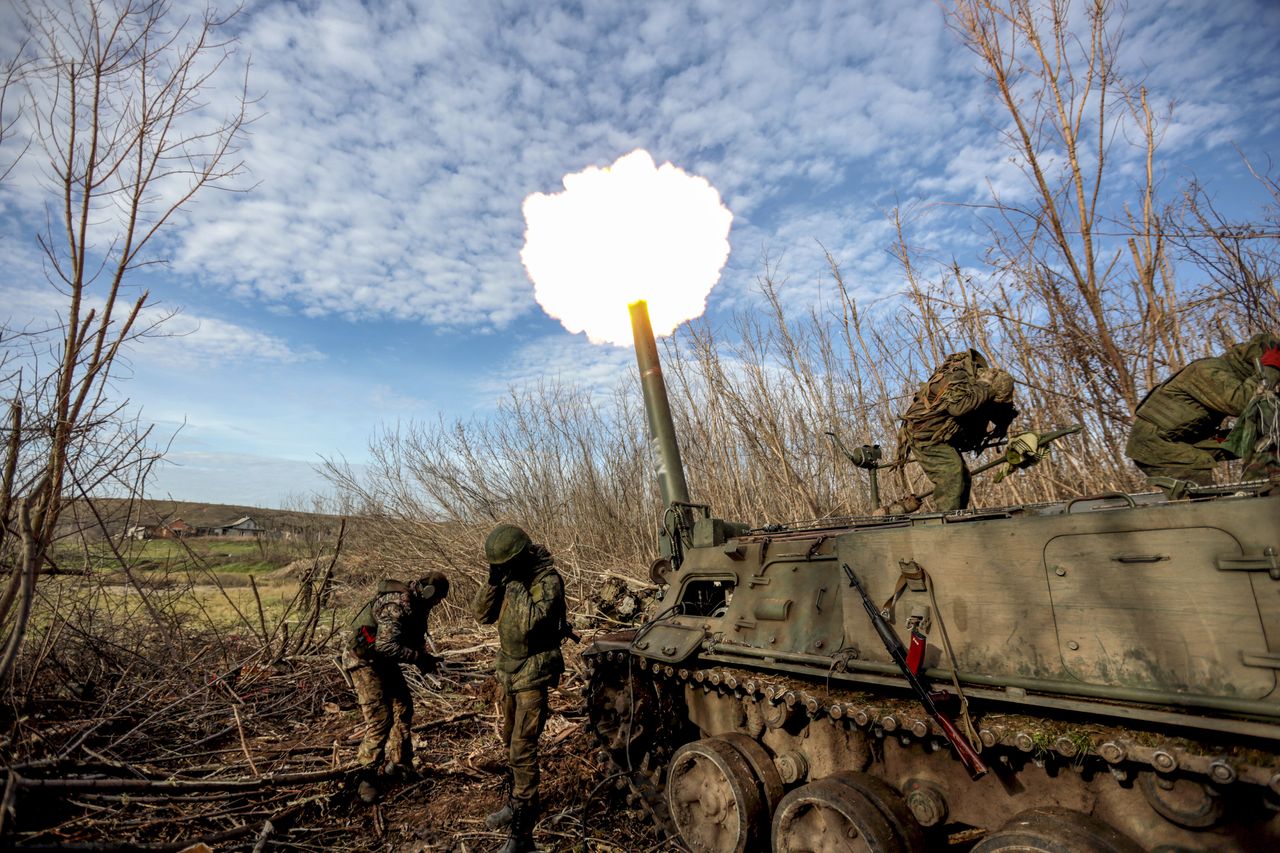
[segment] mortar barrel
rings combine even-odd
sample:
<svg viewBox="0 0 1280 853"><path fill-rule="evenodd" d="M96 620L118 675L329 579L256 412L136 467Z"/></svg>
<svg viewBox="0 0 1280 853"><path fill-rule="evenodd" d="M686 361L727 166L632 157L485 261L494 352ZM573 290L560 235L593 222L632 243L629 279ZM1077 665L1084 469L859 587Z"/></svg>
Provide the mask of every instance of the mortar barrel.
<svg viewBox="0 0 1280 853"><path fill-rule="evenodd" d="M663 502L668 508L673 503L686 503L690 500L667 393L661 370L656 342L652 329L646 301L641 300L629 306L646 414L649 436L655 469Z"/></svg>

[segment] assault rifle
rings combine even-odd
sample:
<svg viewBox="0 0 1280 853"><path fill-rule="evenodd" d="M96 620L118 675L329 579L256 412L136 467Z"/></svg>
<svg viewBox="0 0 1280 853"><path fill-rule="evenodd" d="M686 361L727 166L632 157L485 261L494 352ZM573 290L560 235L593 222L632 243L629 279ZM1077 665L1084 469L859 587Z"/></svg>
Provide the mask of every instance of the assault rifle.
<svg viewBox="0 0 1280 853"><path fill-rule="evenodd" d="M851 586L857 590L874 628L891 656L902 672L928 715L937 724L956 752L972 779L976 780L987 773L987 768L978 754L942 710L938 708L937 701L948 697L945 691L933 692L918 671L919 662L918 658L913 666L908 660L908 653L895 632L870 597L849 564L841 562L842 568L849 580ZM913 630L913 647L918 636L921 643L924 638Z"/></svg>

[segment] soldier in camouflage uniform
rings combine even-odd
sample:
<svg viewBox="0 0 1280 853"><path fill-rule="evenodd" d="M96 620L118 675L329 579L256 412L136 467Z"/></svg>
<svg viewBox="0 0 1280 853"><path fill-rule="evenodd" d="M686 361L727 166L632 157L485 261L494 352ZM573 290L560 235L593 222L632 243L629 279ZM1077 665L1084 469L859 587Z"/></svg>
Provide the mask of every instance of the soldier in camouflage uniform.
<svg viewBox="0 0 1280 853"><path fill-rule="evenodd" d="M412 749L410 735L413 713L411 695L400 666L408 663L425 673L436 671L438 659L424 649L430 610L448 594L449 583L446 575L435 573L409 583L391 579L381 581L375 595L352 621L348 641L343 653L343 666L350 676L366 726L356 759L361 767L359 797L370 804L379 797L378 776L407 776L412 774Z"/></svg>
<svg viewBox="0 0 1280 853"><path fill-rule="evenodd" d="M512 794L506 806L485 818L491 828L509 827L508 837L500 853L522 853L536 850L532 836L539 812L538 788L539 776L537 747L548 713L548 690L556 686L565 667L560 648L567 625L563 583L546 548L533 543L521 528L511 525L498 525L485 541L485 556L490 566L488 583L482 586L473 604L473 614L481 624L497 623L500 643L495 672L503 693L503 742L508 751Z"/></svg>
<svg viewBox="0 0 1280 853"><path fill-rule="evenodd" d="M1138 407L1125 452L1147 477L1205 485L1213 482L1213 471L1219 461L1240 456L1246 459L1246 476L1266 476L1269 468L1275 469L1275 447L1255 453L1256 442L1249 442L1247 447L1236 446L1219 432L1226 417L1239 417L1249 409L1253 417L1260 407L1275 416L1275 383L1280 374L1280 335L1261 334L1234 346L1220 356L1195 360L1151 390ZM1177 483L1163 486L1170 496L1178 492Z"/></svg>
<svg viewBox="0 0 1280 853"><path fill-rule="evenodd" d="M1012 403L1013 378L1002 370L991 368L983 355L974 349L947 356L943 363L918 390L903 417L898 436L897 464L899 471L912 454L934 486L933 499L938 511L966 509L969 502L971 483L970 472L962 456L963 452L980 450L986 443L1003 437L1017 412Z"/></svg>

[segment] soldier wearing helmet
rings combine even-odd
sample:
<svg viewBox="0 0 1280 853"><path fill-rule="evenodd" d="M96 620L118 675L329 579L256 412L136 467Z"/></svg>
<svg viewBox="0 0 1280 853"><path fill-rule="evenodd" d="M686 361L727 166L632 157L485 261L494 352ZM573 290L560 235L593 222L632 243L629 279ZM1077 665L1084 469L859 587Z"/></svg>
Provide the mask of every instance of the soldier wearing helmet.
<svg viewBox="0 0 1280 853"><path fill-rule="evenodd" d="M490 531L484 546L489 575L473 603L473 614L481 624L497 623L500 642L495 671L503 694L503 742L508 751L512 795L505 806L485 819L490 828L508 827L509 835L500 853L522 853L536 850L532 835L539 813L538 787L539 777L537 744L547 718L548 690L557 685L564 668L560 647L567 624L563 583L546 548L533 542L519 526L502 524Z"/></svg>
<svg viewBox="0 0 1280 853"><path fill-rule="evenodd" d="M975 348L949 355L917 392L904 414L899 432L896 466L901 470L911 455L934 485L933 500L939 511L966 509L970 499L971 475L961 453L979 451L990 442L1004 437L1017 411L1012 404L1013 379L1007 372L990 366L986 358Z"/></svg>
<svg viewBox="0 0 1280 853"><path fill-rule="evenodd" d="M1265 332L1232 347L1220 356L1195 360L1151 390L1138 407L1125 452L1147 477L1160 484L1171 497L1181 491L1180 483L1212 484L1214 469L1220 461L1235 458L1245 459L1245 476L1262 478L1278 473L1276 438L1266 426L1275 420L1277 381L1280 377L1280 336ZM1227 416L1239 418L1230 436L1219 432Z"/></svg>
<svg viewBox="0 0 1280 853"><path fill-rule="evenodd" d="M400 665L413 665L423 672L435 672L438 659L424 649L431 609L448 595L448 577L438 572L408 583L389 578L381 581L374 596L351 622L342 662L354 688L366 726L357 757L361 770L358 794L365 803L375 802L380 795L379 783L385 779L412 775L412 748L410 734L413 715L412 699Z"/></svg>

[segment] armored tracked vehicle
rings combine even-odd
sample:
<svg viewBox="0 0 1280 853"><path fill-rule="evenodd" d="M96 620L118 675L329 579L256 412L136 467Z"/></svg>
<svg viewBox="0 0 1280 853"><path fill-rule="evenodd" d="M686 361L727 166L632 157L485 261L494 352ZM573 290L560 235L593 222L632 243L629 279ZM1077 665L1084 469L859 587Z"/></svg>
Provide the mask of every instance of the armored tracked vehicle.
<svg viewBox="0 0 1280 853"><path fill-rule="evenodd" d="M663 592L659 615L638 629L596 638L586 653L589 710L603 751L666 836L695 851L939 851L967 836L973 851L1258 851L1280 849L1280 556L1280 483L1275 480L1196 490L1185 500L1115 493L1035 506L841 520L753 529L716 518L684 496L678 451L653 424L667 410L655 353L641 352L641 331L636 338L666 511L655 577Z"/></svg>

